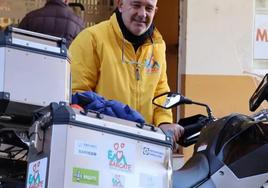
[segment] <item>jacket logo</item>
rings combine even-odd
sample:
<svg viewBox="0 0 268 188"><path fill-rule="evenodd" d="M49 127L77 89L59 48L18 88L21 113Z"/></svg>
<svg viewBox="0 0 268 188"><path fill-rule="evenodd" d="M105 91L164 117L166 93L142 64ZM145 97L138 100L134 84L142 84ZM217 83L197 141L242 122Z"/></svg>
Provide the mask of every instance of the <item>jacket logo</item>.
<svg viewBox="0 0 268 188"><path fill-rule="evenodd" d="M145 71L147 74L158 73L160 69L160 66L158 62L154 60L153 56L152 58L146 60L145 63Z"/></svg>

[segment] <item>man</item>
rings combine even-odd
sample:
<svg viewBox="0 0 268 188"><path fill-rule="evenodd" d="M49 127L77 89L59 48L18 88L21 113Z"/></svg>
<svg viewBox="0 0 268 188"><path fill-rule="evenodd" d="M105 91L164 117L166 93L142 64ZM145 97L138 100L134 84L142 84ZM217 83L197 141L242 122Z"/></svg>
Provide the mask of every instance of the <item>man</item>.
<svg viewBox="0 0 268 188"><path fill-rule="evenodd" d="M50 35L61 37L66 39L66 47L68 48L71 42L84 27L84 22L81 18L74 14L74 13L68 5L67 6L68 0L48 0L44 7L29 13L25 16L19 25L19 28Z"/></svg>
<svg viewBox="0 0 268 188"><path fill-rule="evenodd" d="M152 123L158 126L163 130L167 132L169 131L173 132L173 140L177 141L183 132L183 128L177 124L172 124L172 114L170 110L162 109L153 105L152 102L153 97L169 90L166 73L165 44L160 34L152 23L156 11L157 0L117 0L117 9L110 19L94 26L86 29L81 32L73 42L70 48L72 62L71 66L73 79L73 92L82 92L90 90L94 91L107 98L117 100L130 106L142 114L148 123Z"/></svg>

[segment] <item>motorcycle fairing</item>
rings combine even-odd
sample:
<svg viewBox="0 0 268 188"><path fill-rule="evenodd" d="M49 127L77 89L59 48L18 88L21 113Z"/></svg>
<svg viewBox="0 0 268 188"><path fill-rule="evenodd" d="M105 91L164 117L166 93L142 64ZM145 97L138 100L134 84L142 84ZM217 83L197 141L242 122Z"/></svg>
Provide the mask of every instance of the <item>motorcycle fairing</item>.
<svg viewBox="0 0 268 188"><path fill-rule="evenodd" d="M231 169L238 178L242 178L262 174L268 172L268 163L266 162L268 158L268 125L263 123L255 123L253 124L249 122L248 124L251 124L249 128L237 135L235 137L225 144L221 151L223 158L224 163Z"/></svg>
<svg viewBox="0 0 268 188"><path fill-rule="evenodd" d="M194 152L193 156L197 154L198 153L202 153L207 157L210 169L208 174L212 175L224 165L223 161L218 158L216 151L217 146L219 142L219 139L221 139L221 134L223 134L222 130L224 129L225 125L227 125L231 120L237 116L237 114L232 114L230 115L222 118L210 123L204 128L202 130L197 143L195 144L194 148ZM206 146L204 150L200 150L201 146L202 147Z"/></svg>
<svg viewBox="0 0 268 188"><path fill-rule="evenodd" d="M228 168L229 167L225 165L220 169L217 172L211 176L210 180L212 181L216 188L258 188L265 187L263 186L268 179L268 172L264 174L257 175L244 178L239 178Z"/></svg>
<svg viewBox="0 0 268 188"><path fill-rule="evenodd" d="M203 153L207 156L210 169L210 175L212 175L221 168L225 165L239 178L243 178L256 175L262 174L268 172L268 163L265 163L268 157L268 126L267 124L255 121L250 117L245 115L239 114L231 114L212 123L202 130L201 134L197 143L195 146L195 154L199 152ZM205 144L207 145L206 149L202 151L198 151L199 147Z"/></svg>
<svg viewBox="0 0 268 188"><path fill-rule="evenodd" d="M186 188L193 187L199 184L202 184L205 180L206 182L209 172L209 164L207 159L205 155L201 153L198 153L188 160L184 166L178 171L174 171L173 174L173 179L177 181L173 181L173 188Z"/></svg>

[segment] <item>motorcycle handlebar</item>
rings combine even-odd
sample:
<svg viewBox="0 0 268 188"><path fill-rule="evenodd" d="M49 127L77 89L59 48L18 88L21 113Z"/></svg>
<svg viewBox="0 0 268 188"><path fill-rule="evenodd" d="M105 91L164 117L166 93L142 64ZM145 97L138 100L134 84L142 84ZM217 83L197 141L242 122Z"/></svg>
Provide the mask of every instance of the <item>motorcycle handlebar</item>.
<svg viewBox="0 0 268 188"><path fill-rule="evenodd" d="M261 110L258 112L251 115L252 118L256 121L268 121L268 109L265 109Z"/></svg>
<svg viewBox="0 0 268 188"><path fill-rule="evenodd" d="M180 139L178 143L184 147L186 147L193 144L197 142L201 129L206 126L210 118L206 116L199 114L197 115L196 115L185 118L180 119L178 123L179 124L184 127L184 134Z"/></svg>

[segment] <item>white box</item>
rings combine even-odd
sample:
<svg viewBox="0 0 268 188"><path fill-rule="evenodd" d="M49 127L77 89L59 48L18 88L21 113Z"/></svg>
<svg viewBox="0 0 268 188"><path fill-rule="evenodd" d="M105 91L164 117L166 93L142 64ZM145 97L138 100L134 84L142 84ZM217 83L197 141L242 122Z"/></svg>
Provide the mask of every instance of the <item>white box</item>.
<svg viewBox="0 0 268 188"><path fill-rule="evenodd" d="M61 102L59 101L70 102L70 96L71 85L70 76L70 64L67 55L67 50L65 46L65 39L33 32L12 27L10 27L4 31L0 32L0 102L1 106L0 111L3 114L25 116L29 116L33 110L42 106L46 106L53 102Z"/></svg>
<svg viewBox="0 0 268 188"><path fill-rule="evenodd" d="M35 122L31 128L30 134L32 135L28 158L27 187L38 185L43 188L56 188L60 187L69 188L97 188L172 188L172 183L171 179L172 173L172 142L170 137L168 137L158 128L154 131L149 127L138 128L137 123L107 116L91 113L84 115L74 112L69 106L61 106L50 112L52 115ZM34 178L38 171L40 181L34 184ZM39 122L48 122L43 124Z"/></svg>

